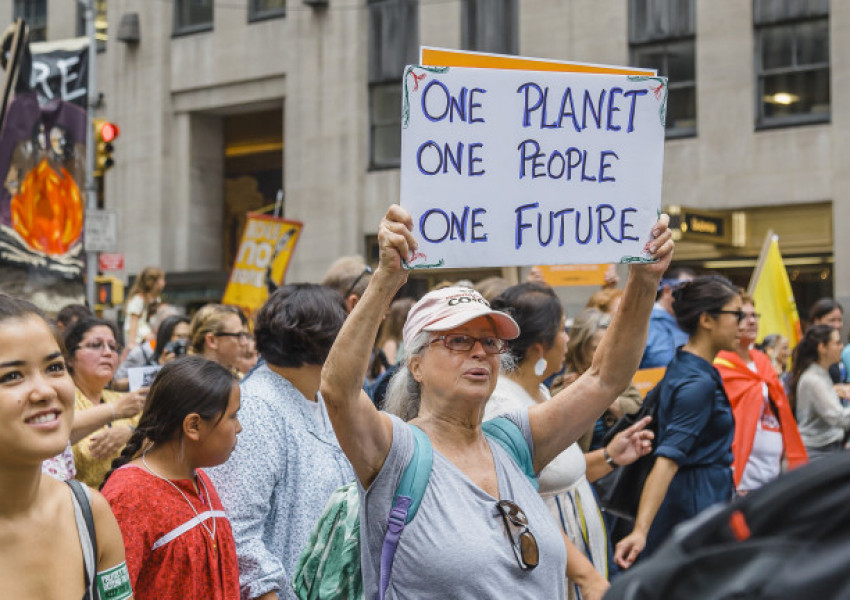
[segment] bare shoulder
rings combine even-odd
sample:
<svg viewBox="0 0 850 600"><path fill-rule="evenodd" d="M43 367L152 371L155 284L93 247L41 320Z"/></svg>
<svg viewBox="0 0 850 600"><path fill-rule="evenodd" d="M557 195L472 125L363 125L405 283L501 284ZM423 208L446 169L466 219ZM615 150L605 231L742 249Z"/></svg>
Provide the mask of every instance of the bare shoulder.
<svg viewBox="0 0 850 600"><path fill-rule="evenodd" d="M108 502L101 493L90 488L91 504L98 544L98 570L101 571L116 565L124 561L124 545L121 530Z"/></svg>

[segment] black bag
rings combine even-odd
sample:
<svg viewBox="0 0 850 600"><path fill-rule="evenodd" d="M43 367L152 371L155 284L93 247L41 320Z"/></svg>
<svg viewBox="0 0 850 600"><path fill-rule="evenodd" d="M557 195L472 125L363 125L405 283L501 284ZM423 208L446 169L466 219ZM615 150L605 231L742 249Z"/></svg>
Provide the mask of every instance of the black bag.
<svg viewBox="0 0 850 600"><path fill-rule="evenodd" d="M628 519L632 521L636 518L641 493L646 479L654 464L655 458L654 453L650 452L633 463L619 468L594 483L599 504L604 511L616 517ZM646 396L640 408L636 413L624 416L616 422L606 434L602 442L603 447L610 443L614 436L646 416L651 416L652 420L646 429L654 432L653 447L654 452L658 433L657 420L661 382L659 382Z"/></svg>
<svg viewBox="0 0 850 600"><path fill-rule="evenodd" d="M762 488L727 505L718 505L674 529L669 539L652 555L615 580L604 600L667 600L681 598L692 600L737 599L845 599L850 597L850 453L840 452L788 473Z"/></svg>

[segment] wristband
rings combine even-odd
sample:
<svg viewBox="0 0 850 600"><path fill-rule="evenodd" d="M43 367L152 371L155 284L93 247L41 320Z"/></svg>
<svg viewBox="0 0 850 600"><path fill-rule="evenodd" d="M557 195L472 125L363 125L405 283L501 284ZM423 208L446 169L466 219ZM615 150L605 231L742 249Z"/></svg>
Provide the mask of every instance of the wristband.
<svg viewBox="0 0 850 600"><path fill-rule="evenodd" d="M620 467L620 465L615 462L608 452L607 447L603 447L603 457L608 465L613 469Z"/></svg>

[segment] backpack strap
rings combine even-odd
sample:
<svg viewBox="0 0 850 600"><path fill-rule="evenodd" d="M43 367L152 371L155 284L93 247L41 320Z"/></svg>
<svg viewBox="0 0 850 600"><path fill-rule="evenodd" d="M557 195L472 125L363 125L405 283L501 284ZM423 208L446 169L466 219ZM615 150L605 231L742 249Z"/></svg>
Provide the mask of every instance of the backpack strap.
<svg viewBox="0 0 850 600"><path fill-rule="evenodd" d="M482 430L487 437L497 442L507 452L533 485L535 490L539 491L539 484L533 466L531 451L520 428L512 421L506 417L502 416L487 421L482 424Z"/></svg>
<svg viewBox="0 0 850 600"><path fill-rule="evenodd" d="M410 522L415 515L420 505L429 481L433 462L433 448L426 434L416 426L410 425L411 430L414 435L414 453L403 473L393 501L393 505L387 520L387 528L382 546L379 576L379 587L378 600L384 600L388 586L394 558L400 537L406 524Z"/></svg>
<svg viewBox="0 0 850 600"><path fill-rule="evenodd" d="M75 500L74 509L83 554L85 575L87 586L86 599L97 600L99 597L95 580L97 569L97 543L93 515L89 495L83 484L76 480L68 480L67 483L71 489ZM85 529L81 526L84 522Z"/></svg>

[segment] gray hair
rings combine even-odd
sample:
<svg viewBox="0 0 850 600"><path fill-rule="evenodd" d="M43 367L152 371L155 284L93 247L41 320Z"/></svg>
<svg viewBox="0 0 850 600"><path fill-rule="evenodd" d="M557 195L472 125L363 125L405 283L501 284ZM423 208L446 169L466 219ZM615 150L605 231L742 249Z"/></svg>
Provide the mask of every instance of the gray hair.
<svg viewBox="0 0 850 600"><path fill-rule="evenodd" d="M401 365L397 371L391 378L388 385L384 405L384 411L397 416L405 421L409 421L417 416L419 412L421 397L421 391L420 384L414 378L408 367L409 358L420 354L431 340L431 335L427 332L419 332L404 349L404 355L400 359Z"/></svg>

